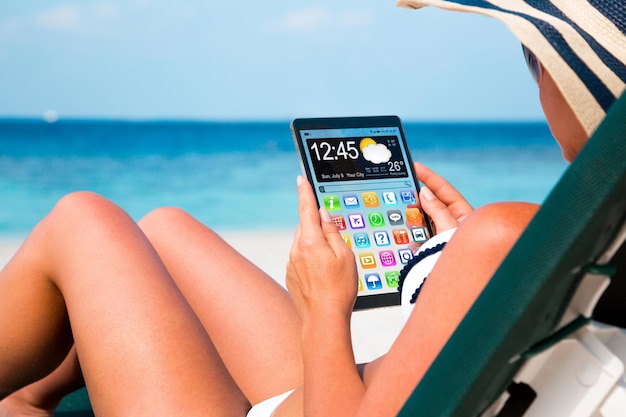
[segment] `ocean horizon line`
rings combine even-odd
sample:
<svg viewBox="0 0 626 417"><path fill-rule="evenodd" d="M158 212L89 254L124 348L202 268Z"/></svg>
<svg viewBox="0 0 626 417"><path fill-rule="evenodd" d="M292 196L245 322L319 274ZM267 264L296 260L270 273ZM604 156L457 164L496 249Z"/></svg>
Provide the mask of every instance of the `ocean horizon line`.
<svg viewBox="0 0 626 417"><path fill-rule="evenodd" d="M276 124L291 123L292 118L205 118L147 117L93 117L89 116L63 117L47 121L45 117L29 116L6 116L0 115L0 123L37 123L53 125L59 123L116 123L123 124L127 123L148 124L175 124L179 123L196 124L245 124L249 125L262 124ZM539 119L512 118L508 119L412 119L399 116L404 124L443 125L447 124L458 125L547 125L545 120ZM353 115L348 117L363 117L363 115ZM344 117L342 116L319 116L323 117Z"/></svg>

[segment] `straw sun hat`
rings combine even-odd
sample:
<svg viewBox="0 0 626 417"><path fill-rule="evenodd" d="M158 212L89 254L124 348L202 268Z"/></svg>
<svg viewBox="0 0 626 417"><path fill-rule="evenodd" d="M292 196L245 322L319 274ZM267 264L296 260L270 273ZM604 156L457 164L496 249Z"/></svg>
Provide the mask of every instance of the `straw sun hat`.
<svg viewBox="0 0 626 417"><path fill-rule="evenodd" d="M531 51L550 74L577 116L589 136L594 131L604 117L608 109L626 88L626 0L432 0L399 0L398 5L410 8L419 8L426 5L432 5L443 9L477 13L493 17L505 23L526 48Z"/></svg>

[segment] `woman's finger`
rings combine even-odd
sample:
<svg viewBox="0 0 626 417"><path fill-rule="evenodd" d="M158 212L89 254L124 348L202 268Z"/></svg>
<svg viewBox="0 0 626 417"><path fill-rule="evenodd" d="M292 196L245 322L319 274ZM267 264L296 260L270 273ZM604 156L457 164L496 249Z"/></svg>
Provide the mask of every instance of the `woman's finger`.
<svg viewBox="0 0 626 417"><path fill-rule="evenodd" d="M447 205L437 198L428 187L425 186L421 188L419 195L421 207L430 217L435 227L435 233L437 234L458 226L459 221L457 219L450 211Z"/></svg>
<svg viewBox="0 0 626 417"><path fill-rule="evenodd" d="M329 213L325 207L323 207L319 210L320 214L321 224L327 243L336 255L340 255L344 251L349 251L351 252L345 241L334 223Z"/></svg>
<svg viewBox="0 0 626 417"><path fill-rule="evenodd" d="M308 182L302 177L298 177L299 212L300 216L300 231L301 235L311 236L317 239L323 237L333 250L335 252L342 249L345 243L326 208L317 209L317 202L312 188ZM323 236L319 233L321 229Z"/></svg>
<svg viewBox="0 0 626 417"><path fill-rule="evenodd" d="M322 237L320 226L320 214L318 210L317 203L312 187L306 179L301 176L297 176L298 192L298 211L300 219L300 229L301 235L318 238Z"/></svg>
<svg viewBox="0 0 626 417"><path fill-rule="evenodd" d="M416 162L414 165L416 174L421 182L430 189L437 199L447 207L452 215L460 222L473 211L472 207L462 195L462 194L442 177L438 175L424 165Z"/></svg>

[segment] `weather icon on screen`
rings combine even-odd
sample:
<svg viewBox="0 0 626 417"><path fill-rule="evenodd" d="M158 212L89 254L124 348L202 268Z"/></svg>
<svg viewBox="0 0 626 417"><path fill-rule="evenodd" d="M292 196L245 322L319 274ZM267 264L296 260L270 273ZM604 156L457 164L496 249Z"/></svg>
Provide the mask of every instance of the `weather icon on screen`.
<svg viewBox="0 0 626 417"><path fill-rule="evenodd" d="M369 137L364 137L360 142L360 148L364 158L368 161L376 164L380 164L388 162L391 158L392 155L390 150L383 144L379 144L373 139Z"/></svg>

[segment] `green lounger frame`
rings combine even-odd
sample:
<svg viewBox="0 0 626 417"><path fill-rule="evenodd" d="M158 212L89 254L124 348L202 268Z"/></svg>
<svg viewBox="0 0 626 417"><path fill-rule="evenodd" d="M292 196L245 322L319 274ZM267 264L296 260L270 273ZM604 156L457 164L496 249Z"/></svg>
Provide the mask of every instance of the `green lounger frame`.
<svg viewBox="0 0 626 417"><path fill-rule="evenodd" d="M398 416L441 417L478 417L505 391L524 361L516 358L525 357L544 341L549 341L582 277L616 238L625 221L626 209L626 93L612 105L605 119L571 166L566 171L541 208L494 276L405 404ZM621 293L621 301L622 317L626 316L626 293Z"/></svg>
<svg viewBox="0 0 626 417"><path fill-rule="evenodd" d="M82 388L64 398L54 415L56 417L92 417L94 416L86 389Z"/></svg>

